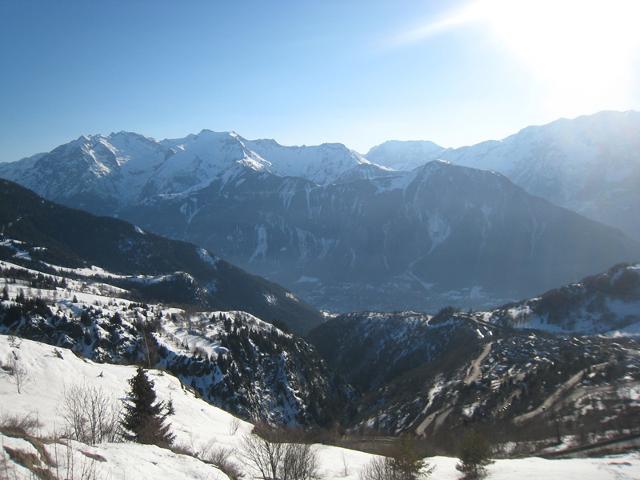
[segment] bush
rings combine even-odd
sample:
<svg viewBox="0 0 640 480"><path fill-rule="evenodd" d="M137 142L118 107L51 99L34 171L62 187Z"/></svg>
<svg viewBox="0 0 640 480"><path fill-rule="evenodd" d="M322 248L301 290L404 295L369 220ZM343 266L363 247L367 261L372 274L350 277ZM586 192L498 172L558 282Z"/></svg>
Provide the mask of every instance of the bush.
<svg viewBox="0 0 640 480"><path fill-rule="evenodd" d="M231 458L233 450L218 446L209 448L200 453L197 458L214 465L224 473L232 480L238 480L243 478L243 474L237 464L232 461Z"/></svg>
<svg viewBox="0 0 640 480"><path fill-rule="evenodd" d="M16 415L9 415L5 414L0 419L0 432L11 435L21 435L19 436L34 435L42 426L42 425L38 418L32 414L29 414L21 417Z"/></svg>

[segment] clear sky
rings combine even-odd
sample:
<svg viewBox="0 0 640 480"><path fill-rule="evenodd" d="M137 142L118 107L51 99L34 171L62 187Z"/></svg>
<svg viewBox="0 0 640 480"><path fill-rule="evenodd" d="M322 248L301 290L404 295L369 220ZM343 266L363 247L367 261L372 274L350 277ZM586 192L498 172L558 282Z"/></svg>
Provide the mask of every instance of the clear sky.
<svg viewBox="0 0 640 480"><path fill-rule="evenodd" d="M247 138L271 137L284 144L314 144L328 141L342 142L362 152L386 139L428 139L445 146L456 146L508 135L529 124L545 123L561 116L575 116L605 109L640 109L638 0L470 0L464 1L338 0L256 1L74 0L0 0L0 161L7 161L50 149L82 134L128 130L159 138L183 136L203 129L234 130Z"/></svg>

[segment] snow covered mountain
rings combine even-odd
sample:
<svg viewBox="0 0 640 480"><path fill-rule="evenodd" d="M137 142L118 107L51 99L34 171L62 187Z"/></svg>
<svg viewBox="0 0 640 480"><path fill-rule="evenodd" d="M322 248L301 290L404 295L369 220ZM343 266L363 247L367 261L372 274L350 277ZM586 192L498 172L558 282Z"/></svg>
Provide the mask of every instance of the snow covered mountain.
<svg viewBox="0 0 640 480"><path fill-rule="evenodd" d="M460 165L500 172L530 193L577 212L589 218L617 227L636 239L640 239L640 218L636 213L640 207L640 112L631 111L623 112L606 111L592 115L569 119L561 119L543 126L530 126L500 141L487 141L472 146L438 151L430 142L388 142L373 148L366 157L374 162L407 170L436 158L446 159Z"/></svg>
<svg viewBox="0 0 640 480"><path fill-rule="evenodd" d="M365 157L376 164L401 171L408 171L423 165L433 160L439 159L445 148L429 141L404 141L390 140L371 148Z"/></svg>
<svg viewBox="0 0 640 480"><path fill-rule="evenodd" d="M451 157L457 162L468 163L478 155L443 149L428 142L390 142L371 151L375 164L340 144L326 144L314 147L284 147L272 140L247 140L232 132L218 133L204 130L197 135L159 142L136 134L124 133L79 138L50 152L9 164L0 164L0 175L14 180L56 201L96 213L124 218L149 231L193 243L217 253L244 268L283 285L316 306L343 311L362 309L392 310L409 308L435 310L445 305L473 306L496 305L536 294L562 284L569 283L620 262L636 262L640 257L640 245L615 231L525 193L499 174L433 161L407 172L394 169L408 168L434 156ZM475 151L493 151L495 145L514 144L513 152L532 143L541 147L533 157L524 155L517 165L535 163L528 160L558 149L548 135L536 142L490 142ZM623 138L624 134L613 128L594 139ZM627 131L627 142L614 152L632 151L634 136ZM638 188L631 188L615 199L636 195ZM618 173L624 183L631 179L622 168ZM554 155L546 161L555 167ZM499 158L517 158L509 153Z"/></svg>
<svg viewBox="0 0 640 480"><path fill-rule="evenodd" d="M38 270L38 262L29 263L30 268L7 261L0 261L0 281L5 299L0 302L0 333L7 333L70 349L80 356L99 362L115 364L143 364L150 368L160 368L172 373L207 402L246 418L291 426L325 424L332 420L348 396L349 388L335 380L313 348L301 339L247 313L238 311L196 311L192 305L182 308L170 307L164 304L141 303L133 289L125 289L114 272L54 267ZM160 282L155 278L148 281Z"/></svg>
<svg viewBox="0 0 640 480"><path fill-rule="evenodd" d="M35 155L17 162L0 164L0 177L18 182L51 200L101 213L111 213L119 207L135 203L157 194L178 194L204 187L217 178L226 178L241 170L268 171L280 176L296 176L320 184L330 183L355 167L369 163L362 156L340 144L325 144L317 146L286 147L272 140L246 140L234 132L216 132L204 130L197 134L178 139L170 139L159 141L130 132L120 132L107 135L84 135L47 153Z"/></svg>

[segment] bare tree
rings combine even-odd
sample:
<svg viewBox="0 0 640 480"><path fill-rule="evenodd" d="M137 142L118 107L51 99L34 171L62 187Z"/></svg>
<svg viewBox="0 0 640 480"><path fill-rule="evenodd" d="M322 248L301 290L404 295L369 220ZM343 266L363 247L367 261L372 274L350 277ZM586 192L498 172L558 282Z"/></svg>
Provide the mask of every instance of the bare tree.
<svg viewBox="0 0 640 480"><path fill-rule="evenodd" d="M307 480L319 478L318 469L318 462L317 457L310 444L293 443L285 444L285 453L283 459L280 477L283 480Z"/></svg>
<svg viewBox="0 0 640 480"><path fill-rule="evenodd" d="M104 442L112 442L120 440L121 434L119 419L121 412L119 403L100 388L83 384L84 385L74 385L65 391L60 413L66 424L73 439L86 443L93 444Z"/></svg>
<svg viewBox="0 0 640 480"><path fill-rule="evenodd" d="M294 440L287 430L266 428L262 426L258 426L255 431L259 434L248 434L243 437L241 444L241 456L244 460L246 465L254 471L257 476L263 480L310 480L319 479L317 455L310 444L296 443L288 443Z"/></svg>
<svg viewBox="0 0 640 480"><path fill-rule="evenodd" d="M273 442L254 434L246 434L241 441L241 446L242 450L241 455L248 467L252 469L261 479L266 480L277 479L280 467L283 460L284 454L283 448L284 444Z"/></svg>
<svg viewBox="0 0 640 480"><path fill-rule="evenodd" d="M376 457L363 467L359 475L360 480L392 480L395 478L392 466L388 458L386 457Z"/></svg>
<svg viewBox="0 0 640 480"><path fill-rule="evenodd" d="M232 421L230 422L229 427L229 434L231 435L235 435L238 431L241 424L239 419L234 417Z"/></svg>
<svg viewBox="0 0 640 480"><path fill-rule="evenodd" d="M44 471L41 478L60 480L99 480L104 477L99 470L99 462L105 460L101 456L80 450L71 442L59 443L61 442L53 442L53 457L48 469Z"/></svg>
<svg viewBox="0 0 640 480"><path fill-rule="evenodd" d="M342 476L345 477L349 476L350 472L349 471L349 467L345 456L343 452L342 457L342 466L343 464Z"/></svg>
<svg viewBox="0 0 640 480"><path fill-rule="evenodd" d="M17 389L18 394L20 394L24 386L29 381L28 370L24 366L20 360L16 352L12 351L8 356L7 362L4 368L7 372L9 376L11 382L15 384Z"/></svg>

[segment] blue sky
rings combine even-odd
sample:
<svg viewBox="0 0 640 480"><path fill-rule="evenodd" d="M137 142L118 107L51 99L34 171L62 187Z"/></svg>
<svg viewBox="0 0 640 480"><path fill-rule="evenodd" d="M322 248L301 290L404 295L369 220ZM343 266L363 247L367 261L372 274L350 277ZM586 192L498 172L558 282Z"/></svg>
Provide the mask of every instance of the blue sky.
<svg viewBox="0 0 640 480"><path fill-rule="evenodd" d="M492 23L503 11L494 5L468 20L469 1L233 1L61 1L0 0L0 161L7 161L50 149L82 134L129 130L159 138L183 136L203 129L234 130L248 138L269 137L285 144L314 144L329 141L342 142L362 152L387 139L429 139L445 146L457 146L508 135L529 124L545 123L558 117L592 113L602 108L640 109L637 49L629 49L612 67L611 78L619 78L622 67L627 78L624 95L609 94L623 89L609 78L599 79L600 96L587 92L564 105L569 87L551 96L549 87L560 77L569 79L574 71L590 78L589 64L610 57L608 50L557 76L567 62L559 57L555 63L539 59L555 49L530 52L534 35L518 27L516 13ZM623 8L607 31L623 31L615 22L630 15ZM606 47L618 51L615 42L628 43L628 37L614 38ZM582 49L583 41L563 56ZM601 22L602 14L595 10L594 21ZM515 24L517 33L506 27Z"/></svg>

